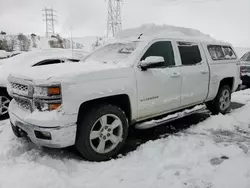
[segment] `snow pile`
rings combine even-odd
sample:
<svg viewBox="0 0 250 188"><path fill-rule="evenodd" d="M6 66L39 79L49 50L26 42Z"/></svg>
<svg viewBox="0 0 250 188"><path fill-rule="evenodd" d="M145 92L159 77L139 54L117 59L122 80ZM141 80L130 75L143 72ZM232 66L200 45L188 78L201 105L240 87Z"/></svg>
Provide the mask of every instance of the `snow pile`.
<svg viewBox="0 0 250 188"><path fill-rule="evenodd" d="M215 40L210 36L199 31L194 29L181 27L166 25L165 25L145 24L139 27L128 29L126 29L118 33L115 37L117 39L123 39L127 38L136 37L136 38L140 36L140 34L143 34L143 36L150 36L148 37L155 36L160 36L186 37L191 37L200 38L206 40Z"/></svg>
<svg viewBox="0 0 250 188"><path fill-rule="evenodd" d="M86 162L81 160L70 153L59 150L46 150L42 151L29 142L14 137L8 121L2 121L0 127L0 187L5 188L35 188L39 187L54 188L82 187L87 188L107 187L114 188L136 188L140 187L147 188L151 187L158 188L164 188L168 187L175 188L250 188L250 129L249 131L250 118L249 114L250 108L250 90L246 90L235 93L232 97L233 101L241 101L247 105L239 109L233 110L230 114L213 116L189 129L173 135L153 141L149 141L141 146L136 150L118 159L105 162L97 163Z"/></svg>

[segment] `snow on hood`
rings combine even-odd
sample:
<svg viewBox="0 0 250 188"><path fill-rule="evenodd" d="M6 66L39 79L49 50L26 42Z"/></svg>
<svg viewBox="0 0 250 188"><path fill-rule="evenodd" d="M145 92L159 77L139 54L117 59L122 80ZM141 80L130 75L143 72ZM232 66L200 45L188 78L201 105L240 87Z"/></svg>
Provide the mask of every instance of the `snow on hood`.
<svg viewBox="0 0 250 188"><path fill-rule="evenodd" d="M153 37L154 36L165 36L184 37L193 37L200 38L206 40L216 40L209 35L203 33L197 30L189 28L180 27L168 25L167 25L146 24L143 25L139 27L128 29L126 29L118 33L115 37L117 39L123 39L127 38L136 37L136 38L141 34L143 34L143 36Z"/></svg>
<svg viewBox="0 0 250 188"><path fill-rule="evenodd" d="M85 53L81 51L74 51L72 57L72 51L68 49L49 49L47 50L38 50L29 52L25 52L17 56L12 57L7 59L1 60L0 71L0 85L4 85L7 83L7 79L10 73L13 72L20 71L18 72L23 72L24 69L31 67L35 64L39 62L47 59L66 58L72 58L81 59L84 57ZM41 65L40 67L37 74L39 74L39 70L41 70Z"/></svg>
<svg viewBox="0 0 250 188"><path fill-rule="evenodd" d="M72 56L72 51L67 49L49 49L47 50L40 50L28 52L23 53L17 56L3 60L4 62L4 66L11 68L20 67L29 67L41 61L52 58L73 58L80 59L84 57L84 52L82 52L82 54L78 51L73 51L73 55Z"/></svg>
<svg viewBox="0 0 250 188"><path fill-rule="evenodd" d="M11 73L11 76L18 78L25 79L33 80L35 82L39 83L47 80L60 81L70 78L74 79L77 75L82 74L91 73L102 70L114 69L118 67L117 65L113 64L106 64L99 62L91 62L67 63L68 62L60 64L55 64L43 66L33 67L27 68L20 72L21 71L16 71Z"/></svg>

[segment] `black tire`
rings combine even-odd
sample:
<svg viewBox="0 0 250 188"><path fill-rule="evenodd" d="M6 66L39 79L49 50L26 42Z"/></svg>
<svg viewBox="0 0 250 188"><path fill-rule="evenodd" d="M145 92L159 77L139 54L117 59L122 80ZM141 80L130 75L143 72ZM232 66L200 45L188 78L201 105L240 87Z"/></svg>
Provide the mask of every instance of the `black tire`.
<svg viewBox="0 0 250 188"><path fill-rule="evenodd" d="M225 85L221 86L216 97L213 101L210 101L206 103L207 108L209 109L211 113L215 115L220 113L222 114L226 114L230 108L231 98L231 90L229 86L228 85ZM229 106L227 108L223 109L221 108L221 104L220 100L222 96L224 91L227 91L229 94Z"/></svg>
<svg viewBox="0 0 250 188"><path fill-rule="evenodd" d="M0 97L3 96L1 97L5 97L11 101L11 98L8 94L6 88L0 88ZM7 113L6 113L2 115L0 113L0 120L3 120L9 118L9 114Z"/></svg>
<svg viewBox="0 0 250 188"><path fill-rule="evenodd" d="M246 83L248 84L245 84L247 88L250 88L250 83Z"/></svg>
<svg viewBox="0 0 250 188"><path fill-rule="evenodd" d="M76 148L83 157L90 161L103 161L108 160L112 157L116 156L124 145L126 141L128 133L128 127L129 127L126 115L125 114L119 107L112 105L105 104L95 107L93 107L88 113L84 114L82 119L78 124L77 132L76 136L76 140L75 144ZM121 132L122 136L121 140L116 147L112 150L106 153L105 154L96 152L91 145L90 136L91 131L95 124L102 116L106 115L108 114L112 114L119 118L122 124L122 130ZM96 138L99 140L100 142L100 138Z"/></svg>

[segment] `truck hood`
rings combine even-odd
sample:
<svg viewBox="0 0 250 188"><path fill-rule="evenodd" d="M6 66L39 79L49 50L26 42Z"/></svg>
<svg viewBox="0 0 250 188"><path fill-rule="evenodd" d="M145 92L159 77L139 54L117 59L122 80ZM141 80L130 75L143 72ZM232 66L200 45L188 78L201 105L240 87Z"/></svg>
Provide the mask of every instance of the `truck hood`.
<svg viewBox="0 0 250 188"><path fill-rule="evenodd" d="M47 82L45 81L54 82L58 82L56 81L63 82L61 81L68 82L74 82L78 80L78 78L89 74L88 79L94 79L95 77L95 73L101 74L101 72L111 71L120 67L122 67L112 63L111 64L107 63L107 64L99 62L85 62L73 63L69 62L71 63L66 63L50 65L43 66L31 67L24 69L21 71L16 71L11 73L11 77L29 80L30 80L34 82ZM109 75L105 73L106 77Z"/></svg>

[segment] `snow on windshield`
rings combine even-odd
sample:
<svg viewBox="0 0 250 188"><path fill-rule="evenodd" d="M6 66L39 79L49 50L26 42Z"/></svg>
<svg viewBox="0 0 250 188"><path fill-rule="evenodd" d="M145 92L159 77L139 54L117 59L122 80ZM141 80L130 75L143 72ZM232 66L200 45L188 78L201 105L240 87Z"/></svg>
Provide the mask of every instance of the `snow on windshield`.
<svg viewBox="0 0 250 188"><path fill-rule="evenodd" d="M95 51L88 56L85 60L86 61L98 61L105 62L105 63L110 61L115 62L115 63L126 59L130 56L132 52L134 52L137 47L139 42L137 41L133 41L135 42L125 43L117 43L109 44Z"/></svg>

